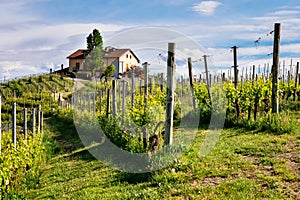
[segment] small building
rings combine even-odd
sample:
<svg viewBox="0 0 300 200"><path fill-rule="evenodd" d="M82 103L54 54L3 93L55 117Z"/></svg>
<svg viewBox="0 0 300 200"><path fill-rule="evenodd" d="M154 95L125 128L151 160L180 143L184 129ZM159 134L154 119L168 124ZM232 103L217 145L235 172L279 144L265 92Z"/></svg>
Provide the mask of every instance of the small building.
<svg viewBox="0 0 300 200"><path fill-rule="evenodd" d="M131 49L118 49L111 47L107 47L103 50L102 54L102 58L105 66L108 66L112 64L116 67L116 71L114 75L116 77L123 74L125 72L138 66L140 62L140 61L136 55L135 55ZM86 49L79 49L67 57L68 60L69 58L69 72L73 72L86 71L88 71L84 69L85 58L86 59L88 55L88 50Z"/></svg>

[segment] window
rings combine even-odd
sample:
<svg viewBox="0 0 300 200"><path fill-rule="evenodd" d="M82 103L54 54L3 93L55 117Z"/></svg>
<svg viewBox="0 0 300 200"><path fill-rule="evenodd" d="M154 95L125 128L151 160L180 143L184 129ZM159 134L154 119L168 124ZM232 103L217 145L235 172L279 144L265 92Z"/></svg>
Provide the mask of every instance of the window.
<svg viewBox="0 0 300 200"><path fill-rule="evenodd" d="M130 60L132 58L131 54L130 56Z"/></svg>
<svg viewBox="0 0 300 200"><path fill-rule="evenodd" d="M128 54L127 53L126 58L128 58Z"/></svg>
<svg viewBox="0 0 300 200"><path fill-rule="evenodd" d="M80 63L78 62L76 62L75 70L74 68L73 71L79 71L80 65Z"/></svg>

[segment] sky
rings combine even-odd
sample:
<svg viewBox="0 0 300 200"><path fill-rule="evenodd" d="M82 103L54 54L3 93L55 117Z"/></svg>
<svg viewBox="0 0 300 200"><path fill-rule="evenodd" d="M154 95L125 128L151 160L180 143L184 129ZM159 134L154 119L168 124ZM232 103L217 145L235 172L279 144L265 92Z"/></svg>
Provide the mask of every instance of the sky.
<svg viewBox="0 0 300 200"><path fill-rule="evenodd" d="M200 72L203 65L203 55L209 55L209 66L211 70L220 69L224 71L230 69L233 64L232 46L238 46L238 64L241 69L255 65L272 64L273 38L274 23L281 23L281 42L280 55L281 65L294 66L299 61L300 47L300 2L295 0L241 0L237 1L229 0L206 1L196 0L125 0L91 0L87 1L71 0L1 0L0 13L0 81L17 77L50 72L50 68L55 70L60 68L61 64L68 68L68 61L66 57L78 49L86 48L86 36L96 28L100 31L104 41L104 46L114 46L118 48L130 48L135 52L142 62L150 62L150 71L157 72L165 65L165 58L168 42L175 42L177 47L176 51L180 73L186 74L186 63L187 57L191 57L197 69L196 73Z"/></svg>

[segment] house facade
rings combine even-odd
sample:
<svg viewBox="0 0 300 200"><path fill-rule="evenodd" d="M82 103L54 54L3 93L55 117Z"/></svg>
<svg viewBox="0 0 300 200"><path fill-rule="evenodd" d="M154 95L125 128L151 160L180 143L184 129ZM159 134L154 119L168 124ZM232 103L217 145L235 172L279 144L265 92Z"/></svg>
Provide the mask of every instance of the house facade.
<svg viewBox="0 0 300 200"><path fill-rule="evenodd" d="M125 72L138 66L140 62L140 61L136 55L134 54L132 50L128 49L118 49L111 47L107 47L103 50L102 54L102 58L105 65L106 66L108 66L112 64L116 67L116 72L114 74L115 77L121 75ZM79 49L66 58L69 59L69 72L75 72L86 71L84 65L85 67L85 61L88 55L88 50L84 49Z"/></svg>
<svg viewBox="0 0 300 200"><path fill-rule="evenodd" d="M84 62L88 54L88 51L85 49L79 49L67 57L68 60L69 58L69 72L77 72L81 69L84 69Z"/></svg>

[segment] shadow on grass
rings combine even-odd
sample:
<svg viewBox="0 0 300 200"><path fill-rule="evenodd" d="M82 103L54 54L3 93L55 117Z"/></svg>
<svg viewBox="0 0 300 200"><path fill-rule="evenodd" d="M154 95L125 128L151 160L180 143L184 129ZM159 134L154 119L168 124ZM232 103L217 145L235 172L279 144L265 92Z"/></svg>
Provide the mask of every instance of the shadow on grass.
<svg viewBox="0 0 300 200"><path fill-rule="evenodd" d="M146 173L133 173L121 172L117 174L117 178L118 182L125 182L131 184L136 184L140 183L151 182L153 179L153 173L150 172Z"/></svg>
<svg viewBox="0 0 300 200"><path fill-rule="evenodd" d="M65 117L59 115L55 115L45 120L48 128L52 135L47 135L46 137L50 144L48 146L49 151L52 156L62 155L62 157L76 160L80 159L84 160L91 161L95 159L84 146L81 141L78 134L74 124L72 120L66 117Z"/></svg>

